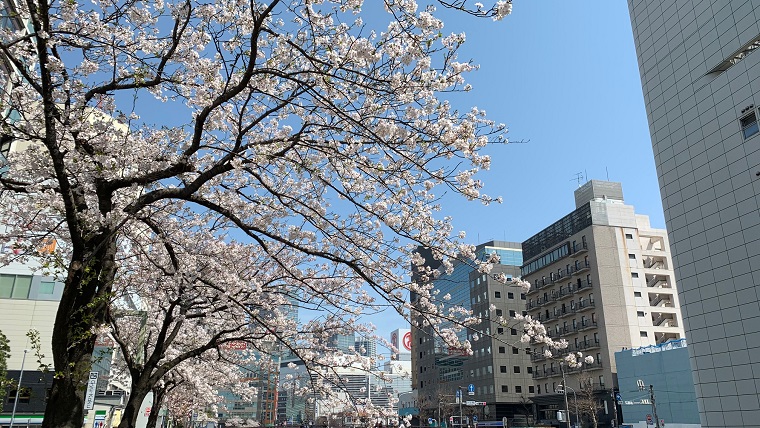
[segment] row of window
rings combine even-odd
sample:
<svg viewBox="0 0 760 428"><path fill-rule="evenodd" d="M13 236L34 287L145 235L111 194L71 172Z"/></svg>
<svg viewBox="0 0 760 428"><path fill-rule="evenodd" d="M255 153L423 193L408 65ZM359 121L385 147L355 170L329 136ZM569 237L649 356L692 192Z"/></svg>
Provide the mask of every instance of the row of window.
<svg viewBox="0 0 760 428"><path fill-rule="evenodd" d="M476 393L477 395L486 394L494 394L494 385L488 385L481 387L477 387ZM518 394L523 393L524 390L522 385L513 385L513 392ZM501 384L501 392L506 393L510 393L510 388L508 384ZM535 387L531 385L527 389L528 393L535 393Z"/></svg>
<svg viewBox="0 0 760 428"><path fill-rule="evenodd" d="M589 387L594 388L604 389L605 385L604 376L600 375L598 379L598 384L594 386L593 381L589 381L579 380L579 383L577 389L582 390ZM543 390L544 394L555 394L558 386L557 382L552 382L550 390L549 383L545 383L542 389L541 384L537 385L537 393L541 395Z"/></svg>
<svg viewBox="0 0 760 428"><path fill-rule="evenodd" d="M0 274L0 298L13 299L28 299L31 288L33 276L27 275L20 275ZM39 295L54 295L55 283L52 281L40 281L38 292Z"/></svg>

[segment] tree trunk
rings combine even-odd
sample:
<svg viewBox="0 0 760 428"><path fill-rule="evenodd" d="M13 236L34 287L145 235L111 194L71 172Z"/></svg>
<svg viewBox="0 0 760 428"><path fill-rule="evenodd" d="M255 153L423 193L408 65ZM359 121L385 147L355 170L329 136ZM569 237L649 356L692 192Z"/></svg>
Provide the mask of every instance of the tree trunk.
<svg viewBox="0 0 760 428"><path fill-rule="evenodd" d="M102 234L86 243L91 251L74 253L69 266L64 288L56 317L51 341L55 375L41 428L81 428L84 420L84 403L89 373L92 368L92 358L96 337L92 332L93 328L105 322L109 305L109 296L115 272L113 260L116 250L114 240L103 243Z"/></svg>
<svg viewBox="0 0 760 428"><path fill-rule="evenodd" d="M166 395L166 388L152 388L153 396L153 403L151 407L151 412L149 415L147 423L146 428L156 428L156 426L165 395Z"/></svg>
<svg viewBox="0 0 760 428"><path fill-rule="evenodd" d="M132 428L136 427L136 422L137 418L140 413L142 404L150 389L134 383L132 384L131 393L123 411L121 420L117 428ZM153 410L155 406L151 405L151 417L154 413L158 414L158 409Z"/></svg>

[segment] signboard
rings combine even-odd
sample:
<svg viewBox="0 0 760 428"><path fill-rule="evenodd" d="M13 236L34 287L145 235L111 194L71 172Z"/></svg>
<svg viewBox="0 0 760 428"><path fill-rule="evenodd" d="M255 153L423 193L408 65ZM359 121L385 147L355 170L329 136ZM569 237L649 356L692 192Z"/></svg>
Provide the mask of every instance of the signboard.
<svg viewBox="0 0 760 428"><path fill-rule="evenodd" d="M473 415L472 420L473 418L473 422L477 422L478 421L477 416L478 415Z"/></svg>
<svg viewBox="0 0 760 428"><path fill-rule="evenodd" d="M232 350L246 350L247 348L247 343L243 341L231 341L223 344L222 343L222 347L223 349Z"/></svg>
<svg viewBox="0 0 760 428"><path fill-rule="evenodd" d="M616 393L615 396L615 398L618 404L620 404L622 401L622 397L620 393Z"/></svg>
<svg viewBox="0 0 760 428"><path fill-rule="evenodd" d="M486 404L486 402L484 402L468 400L464 404L468 406L485 406Z"/></svg>
<svg viewBox="0 0 760 428"><path fill-rule="evenodd" d="M404 354L410 354L412 346L412 339L411 330L407 329L398 329L391 332L391 344L399 353Z"/></svg>
<svg viewBox="0 0 760 428"><path fill-rule="evenodd" d="M468 387L468 395L472 396L475 395L475 388L474 384L469 384Z"/></svg>
<svg viewBox="0 0 760 428"><path fill-rule="evenodd" d="M95 371L90 371L89 376L85 397L84 404L84 410L90 410L94 408L94 404L97 388L97 384L99 373Z"/></svg>

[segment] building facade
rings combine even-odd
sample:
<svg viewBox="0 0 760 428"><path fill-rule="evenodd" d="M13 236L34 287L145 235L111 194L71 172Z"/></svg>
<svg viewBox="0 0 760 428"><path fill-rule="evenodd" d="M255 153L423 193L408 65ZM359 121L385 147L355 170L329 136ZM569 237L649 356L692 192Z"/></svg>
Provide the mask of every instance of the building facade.
<svg viewBox="0 0 760 428"><path fill-rule="evenodd" d="M760 99L760 55L756 51L760 44L760 0L713 1L703 0L682 0L671 2L651 0L629 0L628 2L659 183L678 281L702 425L708 427L760 426L760 361L753 356L760 354L760 198L760 135L758 127Z"/></svg>
<svg viewBox="0 0 760 428"><path fill-rule="evenodd" d="M556 392L564 377L570 390L594 390L600 403L600 419L603 424L610 424L615 411L612 393L617 386L614 353L622 349L657 344L684 337L676 285L674 278L666 231L651 228L648 217L635 214L634 207L624 204L621 183L591 180L575 191L576 209L523 243L522 277L533 285L528 294L527 308L529 315L542 322L553 339L565 339L569 344L568 348L547 358L545 352L551 350L539 344L534 345L532 360L536 394L533 400L539 405L539 419L556 419L556 411L564 408L564 396ZM561 358L569 352L580 352L594 357L594 364L585 364L579 369L564 367Z"/></svg>
<svg viewBox="0 0 760 428"><path fill-rule="evenodd" d="M672 428L699 428L700 424L693 382L692 381L686 339L680 339L659 344L616 352L615 357L618 369L618 381L623 423L639 428L647 428L647 420L653 420L656 414L662 425Z"/></svg>
<svg viewBox="0 0 760 428"><path fill-rule="evenodd" d="M449 416L459 413L458 406L454 405L456 391L462 386L465 401L486 402L486 406L465 406L463 413L491 420L500 420L504 417L512 418L516 415L533 415L530 400L534 392L529 355L520 341L521 329L502 326L497 320L501 317L508 318L524 313L526 297L521 288L494 280L494 275L503 274L508 278L517 277L522 263L522 250L519 243L492 241L476 246L477 259L485 260L492 253L499 253L500 261L489 274L482 273L465 261L455 263L453 273L435 278L433 286L440 296L451 295L449 303L469 309L482 322L459 332L459 340L470 340L472 351L471 356L458 349L449 349L429 327L412 328L412 362L413 386L418 392L417 400L421 419L433 418L447 420ZM473 384L473 395L468 395L467 388ZM434 261L428 264L435 269Z"/></svg>

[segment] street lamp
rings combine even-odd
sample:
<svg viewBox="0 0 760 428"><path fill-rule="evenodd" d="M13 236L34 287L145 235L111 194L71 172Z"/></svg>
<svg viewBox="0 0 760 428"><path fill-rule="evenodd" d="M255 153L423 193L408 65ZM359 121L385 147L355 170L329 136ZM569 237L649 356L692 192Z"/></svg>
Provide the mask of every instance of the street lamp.
<svg viewBox="0 0 760 428"><path fill-rule="evenodd" d="M8 427L13 428L16 411L17 406L21 389L25 360L28 350L24 348L24 354L22 360L21 368L15 396L14 403L12 411L10 426Z"/></svg>
<svg viewBox="0 0 760 428"><path fill-rule="evenodd" d="M556 392L564 394L565 398L566 410L568 407L567 398L567 394L566 390L569 389L573 393L574 405L576 413L576 425L578 425L580 415L578 411L576 391L572 388L564 384L564 378L563 380L563 385L560 390L559 387ZM567 421L569 425L569 415L569 408L568 411L568 416Z"/></svg>

